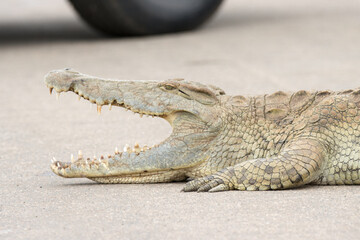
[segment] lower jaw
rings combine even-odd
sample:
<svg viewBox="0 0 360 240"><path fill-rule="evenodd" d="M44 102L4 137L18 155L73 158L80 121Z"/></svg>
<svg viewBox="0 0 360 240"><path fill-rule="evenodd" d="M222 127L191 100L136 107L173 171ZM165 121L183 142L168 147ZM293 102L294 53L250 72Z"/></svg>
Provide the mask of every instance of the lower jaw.
<svg viewBox="0 0 360 240"><path fill-rule="evenodd" d="M109 184L126 183L130 184L151 183L162 183L169 182L182 181L186 180L187 176L183 170L170 170L172 171L168 171L149 173L141 173L132 175L122 176L97 177L89 177L89 179L99 183Z"/></svg>

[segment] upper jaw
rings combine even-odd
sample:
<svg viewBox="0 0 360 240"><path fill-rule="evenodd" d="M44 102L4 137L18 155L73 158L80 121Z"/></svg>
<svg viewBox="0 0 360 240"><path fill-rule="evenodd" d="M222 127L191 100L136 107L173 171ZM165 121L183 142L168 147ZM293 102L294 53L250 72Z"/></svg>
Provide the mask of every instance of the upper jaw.
<svg viewBox="0 0 360 240"><path fill-rule="evenodd" d="M103 105L117 106L125 108L141 115L160 116L165 116L171 114L172 110L158 100L157 97L160 91L157 87L159 83L158 81L139 81L119 80L103 79L83 74L72 70L65 69L63 70L57 70L49 72L45 77L45 83L50 90L50 94L54 89L58 95L62 92L72 91L79 96L97 105L100 113Z"/></svg>
<svg viewBox="0 0 360 240"><path fill-rule="evenodd" d="M50 94L54 90L59 94L62 92L72 91L81 97L97 105L98 112L100 113L103 105L118 106L125 108L141 115L157 116L162 117L172 123L173 118L177 112L188 112L201 118L207 122L213 120L213 113L199 103L195 101L190 102L186 99L174 94L167 93L160 89L161 81L141 81L119 80L104 79L90 76L68 69L58 70L49 72L45 77L45 83L50 90Z"/></svg>

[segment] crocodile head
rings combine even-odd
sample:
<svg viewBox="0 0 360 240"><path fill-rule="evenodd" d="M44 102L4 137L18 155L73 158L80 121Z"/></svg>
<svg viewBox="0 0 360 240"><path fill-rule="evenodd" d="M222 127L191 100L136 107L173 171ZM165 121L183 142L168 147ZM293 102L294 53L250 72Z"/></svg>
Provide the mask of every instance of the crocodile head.
<svg viewBox="0 0 360 240"><path fill-rule="evenodd" d="M183 180L187 177L187 173L201 164L209 157L207 153L211 142L219 133L222 125L221 118L217 118L220 105L220 95L226 94L221 89L211 86L177 79L164 81L131 81L102 79L85 75L69 69L52 71L46 75L45 82L51 93L53 88L57 93L71 91L97 105L99 112L104 104L125 108L141 115L149 115L162 118L168 121L173 129L171 135L161 143L151 148L141 148L137 145L132 149L125 147L123 153L116 149L114 155L110 155L106 158L92 159L86 158L80 151L77 158L67 162L53 161L51 168L57 175L70 178L77 177L85 177L98 182L109 183L131 183L164 182Z"/></svg>

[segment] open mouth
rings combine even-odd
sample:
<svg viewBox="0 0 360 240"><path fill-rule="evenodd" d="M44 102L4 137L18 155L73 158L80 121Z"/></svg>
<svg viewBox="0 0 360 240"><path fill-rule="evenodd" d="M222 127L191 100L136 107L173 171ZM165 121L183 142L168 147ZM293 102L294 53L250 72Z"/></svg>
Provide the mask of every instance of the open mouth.
<svg viewBox="0 0 360 240"><path fill-rule="evenodd" d="M67 170L79 168L84 169L107 169L116 163L116 161L122 158L131 158L136 156L143 155L153 149L157 148L168 139L164 139L161 143L150 146L145 145L141 146L137 143L132 147L127 144L121 150L116 147L113 155L102 155L99 157L85 157L82 151L79 149L77 156L72 153L69 162L58 161L54 156L51 162L51 169L57 174L61 176L67 177ZM141 119L144 115L150 117L159 117L165 119L171 123L173 119L171 116L176 114L168 113L158 113L139 110L127 105L123 102L119 102L115 99L111 100L103 100L100 105L95 99L90 96L72 88L69 88L68 91L72 91L79 96L79 100L82 98L89 101L92 104L96 104L98 114L100 115L103 106L108 106L110 111L113 106L124 108L127 112L129 110L139 115ZM52 94L54 89L55 88L56 98L59 99L60 93L64 91L51 86L48 86L50 94ZM148 176L153 173L145 170L135 174L131 173L132 176Z"/></svg>
<svg viewBox="0 0 360 240"><path fill-rule="evenodd" d="M103 79L82 74L71 70L65 69L50 72L45 78L45 82L51 93L55 91L58 97L61 92L72 92L96 105L99 115L103 106L107 105L110 109L114 106L120 107L142 116L160 117L168 121L172 127L172 132L170 136L160 143L151 147L141 146L137 143L132 147L127 145L122 149L115 148L114 154L100 157L85 157L80 150L76 156L71 155L70 161L64 162L53 159L51 166L52 171L60 176L69 178L84 177L100 182L117 183L168 182L182 180L186 177L186 171L198 166L210 156L206 152L210 147L209 142L216 137L221 123L212 128L208 123L214 117L203 106L217 101L213 94L208 94L209 90L198 90L199 86L195 84L192 86L185 82L182 89L179 88L180 83L175 81L140 81ZM203 119L201 114L207 117L207 122ZM196 102L190 99L196 97Z"/></svg>
<svg viewBox="0 0 360 240"><path fill-rule="evenodd" d="M59 161L54 158L52 159L51 168L54 173L62 177L71 178L85 177L98 182L105 183L137 183L164 182L184 180L185 176L184 169L194 165L183 160L177 162L177 158L182 158L187 152L185 143L175 138L172 133L170 136L160 143L150 147L145 145L141 146L137 143L132 147L127 145L122 149L115 148L114 154L105 156L95 157L86 157L81 150L75 155L71 155L70 160L66 161ZM178 116L184 114L181 111L167 110L165 105L161 102L155 102L158 95L162 93L158 86L159 83L154 81L126 81L106 80L92 77L75 72L64 70L57 70L49 73L45 78L45 82L51 93L55 91L58 99L61 93L70 91L76 93L79 97L97 105L97 113L101 114L102 107L107 106L111 109L114 106L123 108L141 116L159 117L168 121L173 128L173 122ZM150 97L142 96L147 94L151 95L154 91L155 101ZM138 94L142 88L142 95Z"/></svg>

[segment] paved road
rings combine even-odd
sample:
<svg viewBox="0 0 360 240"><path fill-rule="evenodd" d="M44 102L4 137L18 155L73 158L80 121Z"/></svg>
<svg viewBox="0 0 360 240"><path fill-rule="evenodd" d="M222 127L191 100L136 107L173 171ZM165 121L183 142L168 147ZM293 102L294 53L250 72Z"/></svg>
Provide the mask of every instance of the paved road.
<svg viewBox="0 0 360 240"><path fill-rule="evenodd" d="M85 73L106 77L129 79L165 79L177 77L218 85L230 94L251 94L270 93L276 90L325 89L339 90L360 86L360 1L287 1L283 0L227 1L217 16L199 31L186 33L143 38L107 39L88 29L75 15L65 1L14 0L0 2L0 99L2 109L0 117L0 239L221 239L338 239L360 239L360 186L319 187L313 186L294 190L266 192L228 192L212 194L180 193L183 183L140 185L98 185L86 179L61 179L50 172L49 163L52 155L59 159L67 159L80 148L85 155L111 152L114 147L137 141L150 145L160 142L169 135L171 128L162 120L147 118L142 119L120 109L104 110L101 116L84 101L77 102L74 94L62 94L58 103L43 85L43 77L49 70L70 67Z"/></svg>

